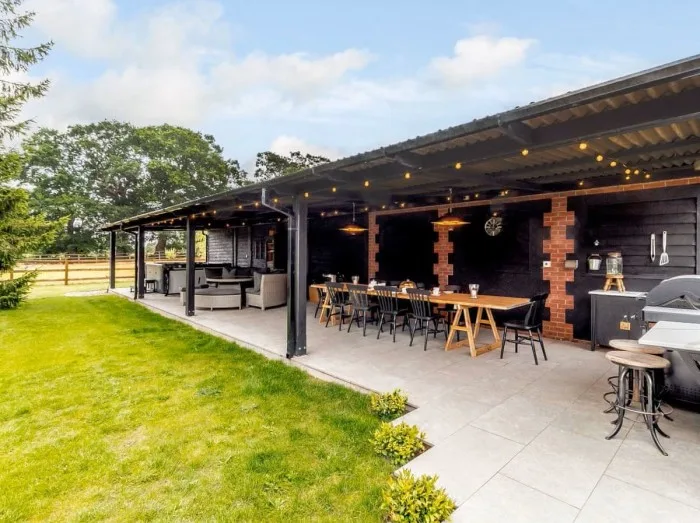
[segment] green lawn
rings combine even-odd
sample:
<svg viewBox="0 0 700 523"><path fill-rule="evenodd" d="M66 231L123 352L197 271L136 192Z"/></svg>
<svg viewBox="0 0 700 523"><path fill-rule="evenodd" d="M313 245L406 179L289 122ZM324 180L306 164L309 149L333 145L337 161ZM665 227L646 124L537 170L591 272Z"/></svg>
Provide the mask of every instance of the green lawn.
<svg viewBox="0 0 700 523"><path fill-rule="evenodd" d="M118 297L103 296L84 298L48 298L28 301L20 310L0 312L0 520L69 521L117 520L278 521L379 521L380 492L392 469L388 463L373 455L368 440L378 423L368 412L368 397L342 387L317 381L298 370L148 312L141 307Z"/></svg>

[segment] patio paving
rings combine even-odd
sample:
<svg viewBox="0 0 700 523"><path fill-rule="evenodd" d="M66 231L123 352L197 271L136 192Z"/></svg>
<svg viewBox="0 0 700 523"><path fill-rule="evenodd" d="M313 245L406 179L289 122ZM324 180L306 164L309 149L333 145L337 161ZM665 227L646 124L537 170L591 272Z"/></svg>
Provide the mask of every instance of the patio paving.
<svg viewBox="0 0 700 523"><path fill-rule="evenodd" d="M497 350L472 360L466 349L444 352L444 338L431 339L425 352L420 344L408 347L408 333L398 333L396 344L387 333L377 340L375 327L369 327L365 339L358 328L348 333L321 326L313 317L313 307L309 304L308 355L291 361L317 375L367 390L388 391L401 387L416 408L401 419L421 427L433 447L406 466L416 473L436 474L458 505L453 521L565 522L616 521L622 517L637 522L664 520L678 522L700 522L700 414L676 409L674 422L660 422L672 439L662 441L670 455L666 458L656 450L643 424L627 422L623 431L611 442L604 439L611 427L601 394L608 391L607 377L615 373L602 351L591 352L581 345L545 340L549 360L535 367L528 347L515 355L511 347L502 361ZM149 293L141 303L163 314L189 323L197 328L231 339L273 358L284 359L286 343L286 310L281 308L264 311L258 309L199 311L188 319L178 298Z"/></svg>

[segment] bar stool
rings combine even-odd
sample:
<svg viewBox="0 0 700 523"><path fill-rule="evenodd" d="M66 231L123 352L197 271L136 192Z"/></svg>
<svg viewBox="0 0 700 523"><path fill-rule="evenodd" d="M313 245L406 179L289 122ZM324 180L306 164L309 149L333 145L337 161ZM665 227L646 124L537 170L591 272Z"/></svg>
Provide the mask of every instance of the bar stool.
<svg viewBox="0 0 700 523"><path fill-rule="evenodd" d="M658 438L657 433L666 438L670 437L658 427L658 419L664 415L670 413L670 408L663 410L655 382L654 370L666 370L670 365L670 361L660 356L638 352L620 351L611 351L606 354L607 359L618 366L618 385L614 407L618 414L613 432L605 438L609 440L618 434L622 426L627 412L642 414L655 444L664 457L668 455L661 445ZM629 387L630 376L639 391L638 403L633 397L633 392Z"/></svg>
<svg viewBox="0 0 700 523"><path fill-rule="evenodd" d="M635 340L625 339L610 340L609 345L616 350L662 356L665 352L664 348L656 346L642 345ZM618 383L617 381L619 376L612 376L607 379L613 391L617 392ZM638 402L639 396L639 391L637 386L638 382L633 382L633 399ZM610 408L604 412L608 413L613 411L615 400L608 401ZM658 373L663 373L662 369L661 371L654 371L658 374L656 376L657 383L659 380ZM663 416L672 421L674 421L668 416Z"/></svg>

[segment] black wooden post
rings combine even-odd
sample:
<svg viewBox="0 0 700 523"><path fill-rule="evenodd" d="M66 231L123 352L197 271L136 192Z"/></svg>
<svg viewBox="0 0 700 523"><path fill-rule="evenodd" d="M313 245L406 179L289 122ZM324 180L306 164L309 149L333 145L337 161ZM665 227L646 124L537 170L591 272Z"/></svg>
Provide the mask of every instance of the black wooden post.
<svg viewBox="0 0 700 523"><path fill-rule="evenodd" d="M302 197L297 197L294 201L293 212L296 231L295 264L295 303L296 345L295 356L305 355L307 351L306 325L307 315L307 302L308 296L307 283L308 261L307 234L307 216L308 206L306 200Z"/></svg>
<svg viewBox="0 0 700 523"><path fill-rule="evenodd" d="M308 263L307 236L307 203L303 197L297 195L293 201L293 209L292 216L288 220L288 256L287 261L288 271L287 330L287 358L304 355L307 351L306 342L307 291L306 287Z"/></svg>
<svg viewBox="0 0 700 523"><path fill-rule="evenodd" d="M195 237L196 229L192 219L188 218L186 230L186 292L185 309L187 317L195 315Z"/></svg>
<svg viewBox="0 0 700 523"><path fill-rule="evenodd" d="M288 225L287 252L287 349L286 354L287 358L295 357L297 342L296 309L296 288L295 284L296 276L295 264L296 260L295 252L297 244L296 237L296 220L293 216L289 216L287 221ZM298 199L296 196L294 202Z"/></svg>
<svg viewBox="0 0 700 523"><path fill-rule="evenodd" d="M133 233L134 241L134 274L133 299L136 300L138 299L138 288L139 256L139 236L137 232Z"/></svg>
<svg viewBox="0 0 700 523"><path fill-rule="evenodd" d="M137 266L137 284L138 298L143 300L145 293L145 231L143 227L139 225L138 229L137 240L138 245Z"/></svg>
<svg viewBox="0 0 700 523"><path fill-rule="evenodd" d="M115 289L116 285L116 231L112 230L114 231L110 231L110 251L109 258L109 289Z"/></svg>

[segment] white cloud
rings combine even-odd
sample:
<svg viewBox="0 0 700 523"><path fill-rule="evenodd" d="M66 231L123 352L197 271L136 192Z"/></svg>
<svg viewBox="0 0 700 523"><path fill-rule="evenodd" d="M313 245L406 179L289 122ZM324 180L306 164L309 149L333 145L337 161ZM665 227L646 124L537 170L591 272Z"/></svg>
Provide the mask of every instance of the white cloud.
<svg viewBox="0 0 700 523"><path fill-rule="evenodd" d="M269 147L269 150L280 155L287 155L291 152L299 151L304 154L311 154L325 157L331 160L337 159L341 157L340 151L334 148L320 146L308 143L300 138L292 136L283 135L276 138Z"/></svg>
<svg viewBox="0 0 700 523"><path fill-rule="evenodd" d="M392 77L368 76L367 65L380 58L365 50L353 47L323 54L311 54L292 49L279 55L259 51L246 54L237 53L233 29L225 14L225 0L172 0L155 8L141 7L128 19L116 0L27 0L26 7L38 12L33 29L56 42L55 54L74 58L51 72L52 87L45 99L27 105L24 115L43 125L58 127L103 119L123 119L139 125L170 123L201 129L211 124L220 128L249 125L252 120L260 128L273 121L280 134L270 148L284 154L294 149L330 157L340 156L337 148L315 146L298 130L300 121L309 129L321 129L324 144L334 140L344 148L376 146L381 141L433 130L436 125L450 125L639 69L640 62L625 56L569 56L542 52L534 39L500 36L495 25L472 26L470 36L456 42L452 54L433 58L408 75ZM225 135L216 136L233 156L252 157L256 151L238 151ZM256 148L264 149L272 136L261 132ZM45 64L52 67L53 52Z"/></svg>
<svg viewBox="0 0 700 523"><path fill-rule="evenodd" d="M498 38L486 35L477 35L458 41L454 47L454 54L450 57L436 57L431 61L430 68L446 85L452 87L467 86L476 81L490 78L507 69L523 63L535 40L509 37Z"/></svg>

